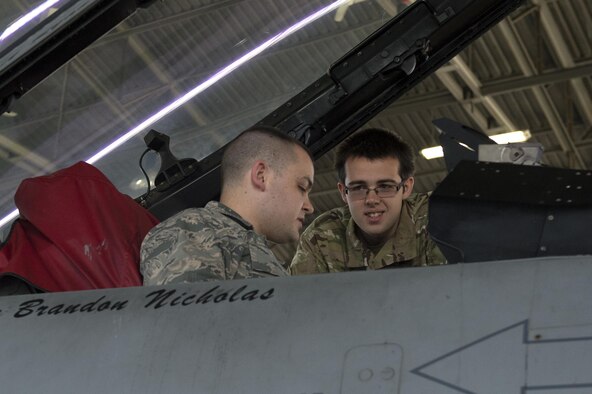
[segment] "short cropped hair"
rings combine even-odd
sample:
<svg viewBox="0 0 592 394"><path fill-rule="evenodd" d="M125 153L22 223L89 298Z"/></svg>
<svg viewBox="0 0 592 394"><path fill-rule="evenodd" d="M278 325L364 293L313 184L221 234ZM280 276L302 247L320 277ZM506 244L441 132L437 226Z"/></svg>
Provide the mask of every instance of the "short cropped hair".
<svg viewBox="0 0 592 394"><path fill-rule="evenodd" d="M254 161L259 160L265 161L271 169L278 173L280 173L290 164L296 160L296 147L302 148L308 155L313 160L310 152L306 146L296 139L281 131L275 128L267 126L255 126L244 131L230 143L229 143L224 152L221 165L222 181L222 186L229 185L239 181L247 170L251 167Z"/></svg>
<svg viewBox="0 0 592 394"><path fill-rule="evenodd" d="M413 176L415 171L414 156L413 152L409 145L402 140L397 134L383 129L371 128L359 132L346 139L342 144L338 146L335 159L335 168L341 183L345 183L345 163L350 158L365 158L371 160L390 158L396 158L399 162L399 174L403 180Z"/></svg>

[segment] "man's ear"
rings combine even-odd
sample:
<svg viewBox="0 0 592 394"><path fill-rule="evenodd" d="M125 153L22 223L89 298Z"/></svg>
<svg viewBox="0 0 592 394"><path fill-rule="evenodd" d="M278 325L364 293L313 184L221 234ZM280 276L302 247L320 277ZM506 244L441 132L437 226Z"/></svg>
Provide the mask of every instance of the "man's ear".
<svg viewBox="0 0 592 394"><path fill-rule="evenodd" d="M412 193L414 184L414 177L410 177L406 179L403 185L403 199L405 199L409 197Z"/></svg>
<svg viewBox="0 0 592 394"><path fill-rule="evenodd" d="M338 182L337 186L341 195L342 199L345 203L348 203L346 195L346 192L345 185L340 182Z"/></svg>
<svg viewBox="0 0 592 394"><path fill-rule="evenodd" d="M261 160L257 160L252 166L250 176L251 174L251 183L256 189L264 192L266 188L266 184L268 180L269 168L266 163L266 162Z"/></svg>

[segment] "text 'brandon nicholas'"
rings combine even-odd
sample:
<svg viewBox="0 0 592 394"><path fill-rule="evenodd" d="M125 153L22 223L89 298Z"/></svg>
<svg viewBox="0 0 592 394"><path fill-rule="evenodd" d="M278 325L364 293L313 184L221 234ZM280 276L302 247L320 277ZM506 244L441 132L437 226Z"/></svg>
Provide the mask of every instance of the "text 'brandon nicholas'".
<svg viewBox="0 0 592 394"><path fill-rule="evenodd" d="M178 306L201 305L211 303L218 304L224 302L230 303L270 299L274 294L274 288L263 291L259 289L249 289L246 284L235 290L226 290L217 285L202 294L185 292L180 293L175 289L170 290L162 289L154 291L146 295L147 301L143 307L157 309L167 306L172 307ZM110 300L104 295L95 300L85 303L65 303L49 304L47 300L38 298L22 302L12 317L19 318L30 316L48 316L95 313L124 310L128 305L129 300Z"/></svg>

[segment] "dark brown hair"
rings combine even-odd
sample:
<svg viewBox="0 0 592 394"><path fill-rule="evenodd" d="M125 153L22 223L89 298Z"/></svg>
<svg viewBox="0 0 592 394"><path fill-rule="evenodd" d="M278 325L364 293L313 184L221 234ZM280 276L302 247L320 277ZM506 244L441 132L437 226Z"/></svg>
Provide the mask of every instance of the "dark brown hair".
<svg viewBox="0 0 592 394"><path fill-rule="evenodd" d="M402 140L397 134L383 129L373 128L369 128L356 133L347 139L337 148L335 160L335 168L341 183L345 183L345 164L348 159L356 157L366 158L370 160L389 158L394 158L398 159L400 165L399 174L403 180L413 176L415 169L413 152L409 145Z"/></svg>

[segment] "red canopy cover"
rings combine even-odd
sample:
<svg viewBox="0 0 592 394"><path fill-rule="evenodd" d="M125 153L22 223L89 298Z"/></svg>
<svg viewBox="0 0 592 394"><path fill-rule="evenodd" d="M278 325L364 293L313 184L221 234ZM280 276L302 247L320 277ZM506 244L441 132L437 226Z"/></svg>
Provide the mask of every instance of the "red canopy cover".
<svg viewBox="0 0 592 394"><path fill-rule="evenodd" d="M84 162L80 162L72 166L49 175L26 179L20 184L15 196L15 202L21 217L15 221L8 238L0 250L0 276L13 275L24 279L37 288L49 292L135 286L142 284L139 266L141 243L146 233L159 222L153 215L128 196L120 193L98 169Z"/></svg>

